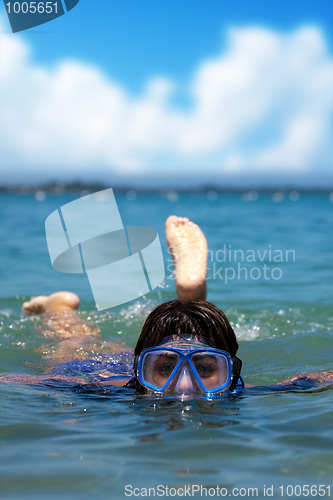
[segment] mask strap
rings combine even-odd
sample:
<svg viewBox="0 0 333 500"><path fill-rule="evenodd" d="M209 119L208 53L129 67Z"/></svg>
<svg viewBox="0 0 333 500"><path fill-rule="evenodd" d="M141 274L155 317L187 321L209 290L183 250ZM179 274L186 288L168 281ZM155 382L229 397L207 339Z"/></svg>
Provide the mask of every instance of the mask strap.
<svg viewBox="0 0 333 500"><path fill-rule="evenodd" d="M230 389L233 389L237 384L238 380L240 376L242 365L242 361L236 356L232 358L233 365L232 374L233 378L232 383L230 387Z"/></svg>
<svg viewBox="0 0 333 500"><path fill-rule="evenodd" d="M137 389L139 385L139 383L137 378L135 375L126 383L125 387L129 388L133 388Z"/></svg>
<svg viewBox="0 0 333 500"><path fill-rule="evenodd" d="M134 359L133 366L134 373L137 374L138 367L139 355L136 355Z"/></svg>

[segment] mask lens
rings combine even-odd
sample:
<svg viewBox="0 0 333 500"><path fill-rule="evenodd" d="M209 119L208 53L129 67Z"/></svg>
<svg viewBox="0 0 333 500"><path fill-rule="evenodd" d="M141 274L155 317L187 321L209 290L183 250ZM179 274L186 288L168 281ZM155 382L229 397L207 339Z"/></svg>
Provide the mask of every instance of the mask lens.
<svg viewBox="0 0 333 500"><path fill-rule="evenodd" d="M141 377L143 382L152 386L158 390L163 388L167 383L180 358L178 353L161 349L155 351L151 351L144 354L141 365Z"/></svg>
<svg viewBox="0 0 333 500"><path fill-rule="evenodd" d="M197 352L192 355L191 359L194 367L204 388L209 391L213 391L218 388L225 386L229 382L230 364L229 359L225 355L217 353L201 352L203 353Z"/></svg>

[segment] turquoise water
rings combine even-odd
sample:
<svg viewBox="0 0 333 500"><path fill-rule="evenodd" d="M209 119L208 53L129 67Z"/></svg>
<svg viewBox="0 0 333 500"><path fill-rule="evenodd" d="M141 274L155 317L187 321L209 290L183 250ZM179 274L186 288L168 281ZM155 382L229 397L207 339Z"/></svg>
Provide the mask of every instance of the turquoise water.
<svg viewBox="0 0 333 500"><path fill-rule="evenodd" d="M161 301L174 298L174 284L163 231L164 219L174 213L190 217L203 227L209 243L209 299L224 310L232 322L240 344L239 356L243 361L243 374L246 382L261 385L274 382L300 371L332 369L333 307L333 205L328 195L301 194L299 199L260 194L258 198L238 194L218 195L186 194L164 196L138 194L136 198L120 194L115 196L125 225L149 225L158 230L164 250L168 276L164 285L146 297L112 310L96 312L86 276L58 274L50 265L44 233L44 220L53 210L76 197L68 195L50 196L39 202L32 195L20 196L0 195L1 228L0 293L0 369L1 373L42 374L46 364L39 351L46 341L38 331L41 319L21 316L21 302L36 294L46 294L61 289L73 290L82 297L81 316L95 321L101 327L104 338L122 341L133 347L146 314ZM0 385L0 497L7 499L57 499L126 498L145 491L130 488L157 488L166 495L166 488L182 488L189 484L210 488L226 488L218 491L236 496L264 498L264 489L274 485L274 498L281 498L281 485L285 496L298 497L298 485L324 485L326 498L333 485L332 390L275 394L262 390L245 392L242 398L188 403L141 397L124 388L98 392L80 391L74 386L19 387ZM170 490L170 495L180 496L187 490Z"/></svg>

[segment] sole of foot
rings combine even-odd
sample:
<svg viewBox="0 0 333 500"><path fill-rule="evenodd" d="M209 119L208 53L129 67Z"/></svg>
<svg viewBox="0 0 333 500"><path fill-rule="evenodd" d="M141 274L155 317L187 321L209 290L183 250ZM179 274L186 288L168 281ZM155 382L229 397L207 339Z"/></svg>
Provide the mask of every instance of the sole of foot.
<svg viewBox="0 0 333 500"><path fill-rule="evenodd" d="M169 249L174 263L177 294L180 300L204 300L206 296L206 280L208 251L206 238L198 225L186 218L174 216L170 216L166 221L166 237Z"/></svg>

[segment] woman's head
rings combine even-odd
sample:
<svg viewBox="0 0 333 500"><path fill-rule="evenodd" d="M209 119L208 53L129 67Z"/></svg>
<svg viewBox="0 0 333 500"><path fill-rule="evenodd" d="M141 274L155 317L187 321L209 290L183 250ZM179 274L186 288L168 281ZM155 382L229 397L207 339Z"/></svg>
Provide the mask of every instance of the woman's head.
<svg viewBox="0 0 333 500"><path fill-rule="evenodd" d="M184 301L174 300L169 302L161 304L148 315L144 324L135 349L135 355L139 355L142 350L159 345L163 338L171 335L185 333L199 336L207 340L218 349L228 352L234 358L238 349L238 345L235 334L227 318L223 312L215 306L209 302L203 301Z"/></svg>

